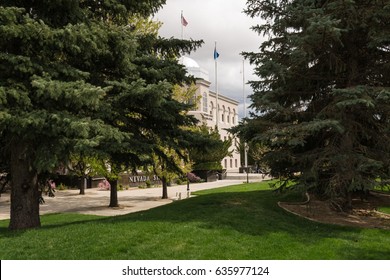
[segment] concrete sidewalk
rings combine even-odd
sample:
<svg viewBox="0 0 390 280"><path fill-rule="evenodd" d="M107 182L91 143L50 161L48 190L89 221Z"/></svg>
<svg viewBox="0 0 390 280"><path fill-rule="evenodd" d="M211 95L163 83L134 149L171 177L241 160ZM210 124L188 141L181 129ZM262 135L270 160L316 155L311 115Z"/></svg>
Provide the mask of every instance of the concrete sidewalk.
<svg viewBox="0 0 390 280"><path fill-rule="evenodd" d="M227 179L214 182L190 184L190 191L188 194L186 185L172 186L168 188L168 193L169 199L161 199L162 191L162 187L141 189L139 188L133 188L128 190L118 191L118 195L119 207L115 208L109 208L110 191L102 191L95 188L91 189L86 189L85 195L79 195L79 190L68 190L56 191L54 198L44 196L45 204L40 205L40 214L74 212L84 214L88 214L104 216L112 216L119 215L146 210L152 208L167 204L179 199L185 199L194 191L216 188L243 183L243 180L239 179L231 180ZM10 201L9 192L0 196L0 220L9 219L10 215ZM261 177L252 177L249 182L261 181Z"/></svg>

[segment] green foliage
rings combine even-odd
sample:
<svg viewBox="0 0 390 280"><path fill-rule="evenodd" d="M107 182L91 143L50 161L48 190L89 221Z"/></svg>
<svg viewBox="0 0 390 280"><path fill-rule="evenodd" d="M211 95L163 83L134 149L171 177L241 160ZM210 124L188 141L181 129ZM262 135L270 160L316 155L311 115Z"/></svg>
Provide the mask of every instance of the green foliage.
<svg viewBox="0 0 390 280"><path fill-rule="evenodd" d="M70 188L68 187L61 183L61 184L58 185L57 190L65 190Z"/></svg>
<svg viewBox="0 0 390 280"><path fill-rule="evenodd" d="M0 85L2 96L1 108L6 114L0 121L3 135L11 150L15 136L33 143L29 149L34 151L35 167L38 171L52 170L58 162L65 159L71 150L94 148L99 145L101 137L109 137L118 133L116 129L100 120L97 115L103 105L102 100L110 88L95 83L90 79L91 73L85 72L91 69L94 59L102 59L102 50L111 51L108 45L107 30L101 23L95 23L88 27L83 23L52 28L50 23L38 18L33 12L40 12L33 10L32 14L26 13L24 9L13 7L0 7L0 14L2 39L0 41L0 68L1 78Z"/></svg>
<svg viewBox="0 0 390 280"><path fill-rule="evenodd" d="M145 180L146 187L149 188L151 187L151 183L148 179L146 182Z"/></svg>
<svg viewBox="0 0 390 280"><path fill-rule="evenodd" d="M188 86L182 87L178 85L174 85L173 91L174 99L180 102L185 104L189 104L191 107L188 109L195 109L197 105L196 105L199 100L200 100L201 96L196 97L197 100L193 101L196 94L196 90L197 90L196 86L193 82Z"/></svg>
<svg viewBox="0 0 390 280"><path fill-rule="evenodd" d="M189 151L190 158L193 163L193 170L221 170L222 168L221 162L224 157L230 155L231 151L229 151L232 141L230 138L228 140L222 141L218 132L216 129L210 129L204 125L197 128L198 138L193 141L192 146Z"/></svg>
<svg viewBox="0 0 390 280"><path fill-rule="evenodd" d="M387 23L390 18L390 7L388 1L313 1L309 0L279 1L266 0L261 2L248 0L246 12L250 17L260 17L264 23L253 27L254 31L269 36L261 45L259 53L243 53L255 67L255 74L261 78L250 83L254 91L252 98L254 112L246 124L241 125L239 132L249 142L260 143L267 146L270 150L262 159L271 169L272 175L294 180L300 184L332 198L334 202L342 207L349 207L349 193L356 190L366 190L374 188L376 179L380 178L382 183L386 184L390 178L390 136L389 132L390 102L389 96L390 90L390 29Z"/></svg>
<svg viewBox="0 0 390 280"><path fill-rule="evenodd" d="M86 156L80 153L81 154L72 154L69 158L67 164L67 168L71 174L73 174L79 177L90 176L103 175L107 175L107 167L104 161L90 155Z"/></svg>
<svg viewBox="0 0 390 280"><path fill-rule="evenodd" d="M268 165L263 162L263 159L267 152L268 153L269 152L269 148L261 143L257 142L252 142L254 143L250 143L248 149L248 154L254 161L259 168L264 172L268 172L270 170L269 169Z"/></svg>
<svg viewBox="0 0 390 280"><path fill-rule="evenodd" d="M178 151L187 143L184 139L186 132L180 127L193 123L193 119L181 113L188 107L172 98L173 86L187 81L184 68L179 64L176 58L199 47L203 41L169 39L158 37L156 31L160 25L148 18L166 2L162 0L142 1L27 1L2 1L0 12L0 117L1 151L5 158L27 158L23 162L33 174L54 170L60 164L70 161L70 155L81 155L98 159L112 166L107 178L115 178L122 169L144 164L145 156L156 150L156 141ZM14 175L19 166L7 167Z"/></svg>
<svg viewBox="0 0 390 280"><path fill-rule="evenodd" d="M390 214L390 207L380 207L379 206L378 211L388 214Z"/></svg>

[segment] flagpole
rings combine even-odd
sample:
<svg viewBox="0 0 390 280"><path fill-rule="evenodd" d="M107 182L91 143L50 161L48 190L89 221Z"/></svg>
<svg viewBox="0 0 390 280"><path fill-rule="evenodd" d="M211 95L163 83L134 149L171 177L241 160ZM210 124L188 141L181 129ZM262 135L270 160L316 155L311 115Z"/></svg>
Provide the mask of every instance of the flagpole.
<svg viewBox="0 0 390 280"><path fill-rule="evenodd" d="M245 87L245 69L244 64L245 66L245 60L243 60L243 72L242 70L243 76L243 97L244 111L244 115L245 119L247 117L246 108L246 104ZM248 161L247 148L247 144L245 140L244 145L244 160L245 168L247 175L247 183L249 183L248 166Z"/></svg>
<svg viewBox="0 0 390 280"><path fill-rule="evenodd" d="M219 105L218 83L218 69L217 58L214 58L215 62L215 78L216 96L216 126L218 130L219 124ZM215 52L216 50L217 43L215 40Z"/></svg>

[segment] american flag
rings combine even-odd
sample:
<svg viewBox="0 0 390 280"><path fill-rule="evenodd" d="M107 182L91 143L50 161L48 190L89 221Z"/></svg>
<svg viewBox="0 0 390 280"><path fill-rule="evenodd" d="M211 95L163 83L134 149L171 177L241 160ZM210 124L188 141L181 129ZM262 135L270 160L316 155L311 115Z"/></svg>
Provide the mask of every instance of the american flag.
<svg viewBox="0 0 390 280"><path fill-rule="evenodd" d="M181 15L181 23L183 26L187 26L188 24L188 23L184 17L182 13Z"/></svg>

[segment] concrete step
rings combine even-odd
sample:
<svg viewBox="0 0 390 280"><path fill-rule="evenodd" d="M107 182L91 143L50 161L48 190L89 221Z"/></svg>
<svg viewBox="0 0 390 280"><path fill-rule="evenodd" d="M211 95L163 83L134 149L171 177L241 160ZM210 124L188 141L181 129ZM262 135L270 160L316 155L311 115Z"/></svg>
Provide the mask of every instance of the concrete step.
<svg viewBox="0 0 390 280"><path fill-rule="evenodd" d="M268 175L256 173L247 173L249 174L243 173L227 173L226 179L229 180L246 180L248 177L250 181L255 181L253 180L260 181L270 179L270 178Z"/></svg>

